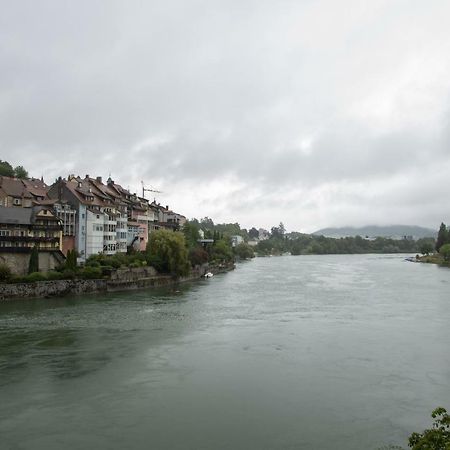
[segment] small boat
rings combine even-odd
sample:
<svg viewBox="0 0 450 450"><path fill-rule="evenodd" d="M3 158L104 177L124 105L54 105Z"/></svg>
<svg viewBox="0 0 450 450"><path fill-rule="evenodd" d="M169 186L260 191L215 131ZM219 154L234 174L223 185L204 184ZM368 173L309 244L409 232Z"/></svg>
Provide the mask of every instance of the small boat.
<svg viewBox="0 0 450 450"><path fill-rule="evenodd" d="M206 278L210 278L213 277L213 273L209 272L205 273L204 277Z"/></svg>

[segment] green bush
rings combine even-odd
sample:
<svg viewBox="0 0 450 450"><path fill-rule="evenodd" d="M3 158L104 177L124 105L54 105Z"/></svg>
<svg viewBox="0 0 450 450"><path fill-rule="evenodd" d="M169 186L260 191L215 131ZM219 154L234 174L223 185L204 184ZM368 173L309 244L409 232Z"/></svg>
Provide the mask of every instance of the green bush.
<svg viewBox="0 0 450 450"><path fill-rule="evenodd" d="M102 266L100 267L102 275L103 276L111 276L111 275L115 269L111 266Z"/></svg>
<svg viewBox="0 0 450 450"><path fill-rule="evenodd" d="M101 265L99 261L97 260L87 260L85 264L85 267L101 267Z"/></svg>
<svg viewBox="0 0 450 450"><path fill-rule="evenodd" d="M189 260L192 266L201 265L207 262L208 262L209 256L207 252L202 248L202 247L198 246L189 250Z"/></svg>
<svg viewBox="0 0 450 450"><path fill-rule="evenodd" d="M26 278L26 282L33 282L42 281L46 281L47 279L46 275L40 272L32 272L32 273L28 275L25 277L23 278Z"/></svg>
<svg viewBox="0 0 450 450"><path fill-rule="evenodd" d="M133 261L135 262L131 262L129 265L130 268L137 268L141 267L141 263L138 261Z"/></svg>
<svg viewBox="0 0 450 450"><path fill-rule="evenodd" d="M253 248L249 245L245 243L239 243L234 249L236 255L241 259L250 259L255 257L254 253Z"/></svg>
<svg viewBox="0 0 450 450"><path fill-rule="evenodd" d="M10 268L5 264L0 264L0 281L2 282L9 281L12 277L12 273Z"/></svg>
<svg viewBox="0 0 450 450"><path fill-rule="evenodd" d="M160 256L148 254L146 257L147 266L148 265L154 268L157 272L164 273L168 271L168 269L167 265Z"/></svg>
<svg viewBox="0 0 450 450"><path fill-rule="evenodd" d="M228 241L221 239L223 240L216 241L213 246L211 252L211 259L215 261L225 262L229 262L234 260L232 248Z"/></svg>
<svg viewBox="0 0 450 450"><path fill-rule="evenodd" d="M76 272L72 270L68 269L65 269L62 273L62 279L74 279L76 276Z"/></svg>
<svg viewBox="0 0 450 450"><path fill-rule="evenodd" d="M60 280L64 277L62 273L55 271L51 271L47 273L46 276L48 280Z"/></svg>
<svg viewBox="0 0 450 450"><path fill-rule="evenodd" d="M39 271L39 251L37 246L34 246L31 252L30 257L29 263L28 274L30 274L35 273Z"/></svg>
<svg viewBox="0 0 450 450"><path fill-rule="evenodd" d="M102 278L102 271L100 268L96 267L86 267L84 268L78 272L79 277L85 279L97 279Z"/></svg>
<svg viewBox="0 0 450 450"><path fill-rule="evenodd" d="M450 260L450 244L445 244L440 247L439 252L443 257L445 261L449 262Z"/></svg>

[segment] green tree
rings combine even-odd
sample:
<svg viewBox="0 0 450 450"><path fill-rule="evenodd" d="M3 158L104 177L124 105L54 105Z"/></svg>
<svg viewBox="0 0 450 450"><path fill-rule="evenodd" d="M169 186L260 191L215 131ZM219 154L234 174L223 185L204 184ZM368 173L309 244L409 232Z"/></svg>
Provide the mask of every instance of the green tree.
<svg viewBox="0 0 450 450"><path fill-rule="evenodd" d="M38 247L34 246L31 252L29 263L28 273L30 274L35 272L39 272L39 256Z"/></svg>
<svg viewBox="0 0 450 450"><path fill-rule="evenodd" d="M198 246L198 241L200 237L199 232L199 228L198 223L190 222L192 221L187 221L184 225L182 229L183 235L184 233L186 243L189 249L190 249L194 248Z"/></svg>
<svg viewBox="0 0 450 450"><path fill-rule="evenodd" d="M252 227L248 232L249 238L252 239L257 239L259 236L259 231L254 227Z"/></svg>
<svg viewBox="0 0 450 450"><path fill-rule="evenodd" d="M439 251L439 252L443 257L446 262L450 262L450 243L449 243L442 245Z"/></svg>
<svg viewBox="0 0 450 450"><path fill-rule="evenodd" d="M65 263L65 267L66 269L75 271L77 268L77 254L76 250L69 250L67 253L66 261Z"/></svg>
<svg viewBox="0 0 450 450"><path fill-rule="evenodd" d="M434 247L433 246L431 242L427 241L426 241L422 243L421 242L419 249L420 253L424 255L428 255L432 252Z"/></svg>
<svg viewBox="0 0 450 450"><path fill-rule="evenodd" d="M190 265L188 259L188 254L184 234L180 232L174 232L166 230L158 230L151 233L149 239L147 246L146 253L151 262L153 257L159 260L161 269L176 276L188 275L190 269Z"/></svg>
<svg viewBox="0 0 450 450"><path fill-rule="evenodd" d="M18 166L14 168L14 176L17 178L22 179L26 179L29 177L28 173L23 166Z"/></svg>
<svg viewBox="0 0 450 450"><path fill-rule="evenodd" d="M234 250L236 255L241 259L250 259L255 257L254 253L253 248L249 245L243 242L236 246Z"/></svg>
<svg viewBox="0 0 450 450"><path fill-rule="evenodd" d="M432 412L431 417L435 419L432 428L424 430L422 433L414 433L410 436L408 446L414 450L450 450L450 417L445 409L441 407L439 407Z"/></svg>
<svg viewBox="0 0 450 450"><path fill-rule="evenodd" d="M212 260L228 262L233 261L234 257L233 256L233 252L230 243L224 239L219 239L221 240L216 241L212 247L211 252L211 258Z"/></svg>
<svg viewBox="0 0 450 450"><path fill-rule="evenodd" d="M445 224L441 223L438 233L438 237L437 238L435 247L438 252L443 245L449 242L449 233Z"/></svg>
<svg viewBox="0 0 450 450"><path fill-rule="evenodd" d="M205 263L208 262L209 256L206 250L200 246L198 246L194 248L190 248L188 257L190 262L192 266L200 265Z"/></svg>
<svg viewBox="0 0 450 450"><path fill-rule="evenodd" d="M12 166L6 161L0 160L0 176L14 177L14 170Z"/></svg>

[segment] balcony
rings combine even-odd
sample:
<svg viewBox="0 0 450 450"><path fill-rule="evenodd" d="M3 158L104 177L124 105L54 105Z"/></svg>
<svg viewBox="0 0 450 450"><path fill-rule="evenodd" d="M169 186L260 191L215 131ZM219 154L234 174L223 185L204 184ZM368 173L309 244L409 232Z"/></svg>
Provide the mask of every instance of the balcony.
<svg viewBox="0 0 450 450"><path fill-rule="evenodd" d="M0 236L0 242L59 242L59 237L53 237L25 236Z"/></svg>
<svg viewBox="0 0 450 450"><path fill-rule="evenodd" d="M39 230L62 231L63 227L62 225L58 225L54 224L50 225L38 224L34 224L32 228L34 229L32 230Z"/></svg>

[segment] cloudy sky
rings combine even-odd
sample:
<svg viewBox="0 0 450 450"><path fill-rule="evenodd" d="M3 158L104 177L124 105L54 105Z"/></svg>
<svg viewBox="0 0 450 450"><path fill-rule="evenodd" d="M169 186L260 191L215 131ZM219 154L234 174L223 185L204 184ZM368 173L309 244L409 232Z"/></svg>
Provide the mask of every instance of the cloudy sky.
<svg viewBox="0 0 450 450"><path fill-rule="evenodd" d="M210 216L217 222L239 222L243 227L260 226L268 228L283 221L287 229L311 232L326 226L378 224L416 224L437 228L442 220L450 222L448 184L450 169L450 26L450 2L446 0L262 0L68 1L0 0L0 159L25 166L34 177L43 175L49 184L59 175L74 174L109 177L136 192L142 181L162 191L157 200L190 217Z"/></svg>

